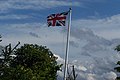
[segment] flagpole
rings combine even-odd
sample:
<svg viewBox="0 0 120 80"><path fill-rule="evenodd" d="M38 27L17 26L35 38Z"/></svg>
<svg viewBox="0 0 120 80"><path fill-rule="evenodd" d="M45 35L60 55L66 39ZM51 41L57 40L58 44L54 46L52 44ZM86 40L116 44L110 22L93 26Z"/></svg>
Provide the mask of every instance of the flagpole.
<svg viewBox="0 0 120 80"><path fill-rule="evenodd" d="M71 17L72 9L70 7L69 12L69 17L68 24L67 35L67 39L66 48L65 61L64 74L64 80L66 80L67 76L67 72L68 64L68 59L69 47L70 34L71 21Z"/></svg>

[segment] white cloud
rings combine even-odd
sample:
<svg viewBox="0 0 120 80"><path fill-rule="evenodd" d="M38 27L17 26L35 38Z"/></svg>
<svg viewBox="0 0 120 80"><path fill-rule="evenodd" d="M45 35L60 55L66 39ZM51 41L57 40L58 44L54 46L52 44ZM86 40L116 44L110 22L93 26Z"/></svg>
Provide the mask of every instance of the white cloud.
<svg viewBox="0 0 120 80"><path fill-rule="evenodd" d="M77 79L76 80L82 79L83 80L115 80L116 76L117 77L116 73L112 71L114 69L110 69L110 71L108 67L114 68L112 63L110 60L108 62L106 58L105 61L99 61L102 59L99 60L98 58L98 62L91 61L91 63L89 60L87 64L85 61L81 61L81 62L77 60L78 61L75 60L73 64L69 64L69 69L68 69L70 73L72 71L71 66L72 65L74 65L76 74L78 74ZM63 72L65 71L60 71L59 70L58 75L63 78ZM64 60L62 59L57 55L59 60L62 61ZM91 67L92 63L94 66L93 68L88 68ZM62 70L64 70L63 68ZM100 63L102 64L99 64ZM85 66L82 66L83 65Z"/></svg>
<svg viewBox="0 0 120 80"><path fill-rule="evenodd" d="M101 19L82 19L76 20L72 22L72 26L79 27L85 27L91 29L98 35L108 39L119 38L120 38L119 36L120 32L120 14L116 14L118 15L113 15L113 16Z"/></svg>
<svg viewBox="0 0 120 80"><path fill-rule="evenodd" d="M95 74L94 74L88 73L90 74L87 74L86 78L87 76L87 80L97 80L95 78Z"/></svg>
<svg viewBox="0 0 120 80"><path fill-rule="evenodd" d="M115 73L111 71L112 72L105 73L102 75L105 79L106 80L115 80L117 76L116 73Z"/></svg>
<svg viewBox="0 0 120 80"><path fill-rule="evenodd" d="M79 69L78 70L82 71L86 71L88 69L85 67L80 65L80 66L75 67Z"/></svg>
<svg viewBox="0 0 120 80"><path fill-rule="evenodd" d="M4 20L7 19L5 20L12 19L23 19L32 18L32 16L24 15L17 15L11 14L13 15L2 15L0 16L0 20Z"/></svg>
<svg viewBox="0 0 120 80"><path fill-rule="evenodd" d="M25 23L21 24L23 23L16 24L18 23L12 24L7 24L7 23L1 26L0 27L3 27L4 25L4 28L12 29L15 30L13 29L24 30L22 31L29 29L29 30L32 29L36 29L44 27L47 27L47 25L42 23L32 22L34 23Z"/></svg>
<svg viewBox="0 0 120 80"><path fill-rule="evenodd" d="M72 2L72 3L69 1L64 1L60 0L62 1L58 0L60 1L56 0L8 0L4 1L0 1L0 10L4 10L15 9L39 9L37 10L42 9L51 8L55 7L64 6L71 6L69 5L76 6L81 6L82 4L78 2Z"/></svg>
<svg viewBox="0 0 120 80"><path fill-rule="evenodd" d="M54 54L54 56L56 56L58 58L57 61L59 64L63 64L64 63L64 59L62 58L58 55Z"/></svg>

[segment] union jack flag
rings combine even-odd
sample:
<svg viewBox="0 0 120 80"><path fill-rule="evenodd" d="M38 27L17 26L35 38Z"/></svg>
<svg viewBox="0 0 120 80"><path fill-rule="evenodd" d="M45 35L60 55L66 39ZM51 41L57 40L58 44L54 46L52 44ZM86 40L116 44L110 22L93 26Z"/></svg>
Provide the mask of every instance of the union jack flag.
<svg viewBox="0 0 120 80"><path fill-rule="evenodd" d="M47 17L48 28L50 26L65 26L66 18L67 15L69 11L65 12L64 12L56 14L52 14Z"/></svg>

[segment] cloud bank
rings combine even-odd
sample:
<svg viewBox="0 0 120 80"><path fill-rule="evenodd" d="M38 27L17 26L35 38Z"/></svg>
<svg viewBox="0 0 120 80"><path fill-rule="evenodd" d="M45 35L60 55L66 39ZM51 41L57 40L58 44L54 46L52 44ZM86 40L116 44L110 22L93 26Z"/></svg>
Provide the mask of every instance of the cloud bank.
<svg viewBox="0 0 120 80"><path fill-rule="evenodd" d="M73 21L73 24L75 25L71 25L75 27L78 26L80 27L78 28L83 27L89 28L93 30L94 30L96 34L105 38L109 39L120 38L118 36L120 33L119 34L120 30L119 32L120 28L119 25L120 27L120 22L119 24L120 20L120 14L116 14L118 15L114 15L110 17L99 19L80 19Z"/></svg>
<svg viewBox="0 0 120 80"><path fill-rule="evenodd" d="M52 8L56 7L65 6L71 6L69 5L75 6L79 6L82 4L78 2L72 2L72 3L69 1L64 1L60 0L62 1L58 0L60 1L56 0L4 0L6 1L3 0L1 1L0 2L0 9L1 11L6 10L4 11L8 10L9 12L9 9L38 9L36 10L43 9Z"/></svg>

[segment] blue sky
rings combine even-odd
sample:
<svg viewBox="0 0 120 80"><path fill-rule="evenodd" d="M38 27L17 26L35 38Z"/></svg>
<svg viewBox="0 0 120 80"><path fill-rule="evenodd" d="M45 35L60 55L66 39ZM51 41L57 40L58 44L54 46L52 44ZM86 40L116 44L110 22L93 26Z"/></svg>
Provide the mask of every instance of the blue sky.
<svg viewBox="0 0 120 80"><path fill-rule="evenodd" d="M64 11L68 11L71 6L72 8L72 21L71 32L73 28L74 29L87 28L91 30L97 35L109 40L120 38L119 36L120 32L120 22L119 24L120 18L120 5L119 7L120 0L73 0L33 0L35 1L31 0L0 0L0 34L2 35L4 40L3 40L2 44L7 44L10 42L14 44L18 41L20 41L24 43L34 42L36 43L40 43L39 40L42 40L43 42L49 38L49 40L42 44L46 44L45 45L51 44L50 39L53 43L55 41L50 37L53 36L59 36L53 33L53 35L49 35L53 32L57 32L57 30L60 34L62 30L63 33L65 28L66 30L66 27L62 27L48 28L47 25L47 16L54 13L60 13ZM64 37L60 36L58 37L62 38ZM29 36L29 41L25 39L28 39ZM32 41L32 40L36 40L37 41ZM43 38L46 37L47 35L47 38ZM63 35L65 35L64 32ZM38 37L40 38L35 38Z"/></svg>
<svg viewBox="0 0 120 80"><path fill-rule="evenodd" d="M97 17L98 18L102 18L111 16L117 14L119 14L120 8L119 10L119 5L120 1L118 0L113 1L115 0L73 0L75 1L69 0L57 0L56 2L53 0L48 1L44 0L46 1L38 0L34 0L34 1L28 0L28 3L27 2L27 1L10 0L1 0L0 3L2 4L1 7L1 11L0 15L2 16L9 15L7 14L12 15L26 15L34 17L34 20L28 19L27 17L28 21L27 19L28 22L33 21L44 21L45 18L48 14L53 13L59 12L61 11L65 11L69 9L69 6L72 6L73 12L73 19L76 19L89 18L93 16ZM64 3L63 5L60 3ZM22 21L25 22L27 21ZM67 3L68 1L68 5ZM29 2L30 1L30 4ZM44 5L41 5L42 4ZM12 21L11 22L12 24Z"/></svg>
<svg viewBox="0 0 120 80"><path fill-rule="evenodd" d="M54 13L60 13L64 11L68 11L71 6L72 10L72 23L71 30L70 49L69 56L70 64L74 64L79 76L82 80L114 80L117 74L113 69L116 64L115 62L120 59L120 57L114 50L115 46L119 44L120 44L120 0L0 0L0 33L2 36L2 40L3 40L0 44L2 45L6 45L10 43L14 45L19 41L20 41L22 46L25 43L29 43L43 45L47 46L51 50L59 57L59 61L63 64L65 50L66 36L66 31L67 27L47 27L47 16ZM59 73L60 76L64 73ZM112 54L115 53L117 54Z"/></svg>
<svg viewBox="0 0 120 80"><path fill-rule="evenodd" d="M58 13L63 11L67 11L68 10L70 6L72 6L73 14L73 20L77 19L81 19L96 18L102 18L109 17L114 15L119 14L120 11L119 6L120 1L118 0L73 0L75 1L69 0L49 0L51 1L45 0L46 1L40 0L33 0L35 1L30 0L26 1L10 0L1 0L0 3L1 5L0 12L1 10L0 15L3 16L4 16L4 18L0 20L1 23L5 23L7 20L7 23L18 23L35 22L41 22L45 23L46 19L46 16L52 13ZM5 15L7 17L9 14L8 20L6 17L5 19ZM10 15L12 15L12 18L10 18ZM21 20L20 18L21 16ZM24 17L26 18L23 18Z"/></svg>
<svg viewBox="0 0 120 80"><path fill-rule="evenodd" d="M73 22L75 20L91 19L89 20L99 19L103 19L111 17L115 15L118 15L120 11L120 7L119 5L120 1L118 0L73 0L75 1L71 0L33 0L35 1L29 0L20 0L22 1L16 0L0 0L0 25L3 26L6 24L17 24L34 23L41 23L46 24L46 18L49 14L63 12L68 10L71 5L72 9L72 18ZM74 25L73 23L72 25Z"/></svg>

